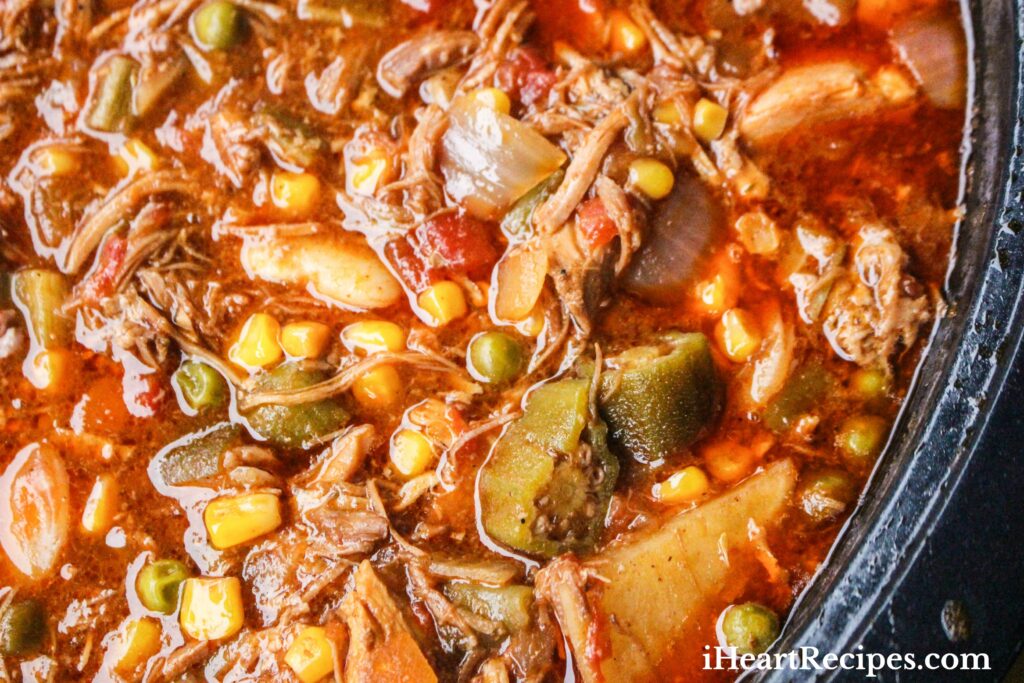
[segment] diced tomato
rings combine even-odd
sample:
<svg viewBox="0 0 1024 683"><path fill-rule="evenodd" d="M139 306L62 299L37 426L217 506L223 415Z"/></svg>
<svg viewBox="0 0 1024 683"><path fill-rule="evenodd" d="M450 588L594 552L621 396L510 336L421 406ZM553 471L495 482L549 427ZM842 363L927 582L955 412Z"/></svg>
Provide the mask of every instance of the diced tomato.
<svg viewBox="0 0 1024 683"><path fill-rule="evenodd" d="M91 384L75 406L71 422L75 430L108 436L124 432L130 423L131 416L125 403L121 379L111 374L101 377Z"/></svg>
<svg viewBox="0 0 1024 683"><path fill-rule="evenodd" d="M90 304L95 304L112 294L120 270L125 260L127 249L127 239L118 235L112 235L105 241L97 259L96 265L81 285L81 296L83 301Z"/></svg>
<svg viewBox="0 0 1024 683"><path fill-rule="evenodd" d="M138 417L153 417L165 402L168 395L166 382L160 373L141 374L125 373L123 384L124 400L129 412Z"/></svg>
<svg viewBox="0 0 1024 683"><path fill-rule="evenodd" d="M591 250L596 250L607 244L618 235L618 230L614 222L608 214L606 208L600 198L592 198L582 203L577 211L578 225L580 230Z"/></svg>
<svg viewBox="0 0 1024 683"><path fill-rule="evenodd" d="M495 246L492 237L494 230L487 224L464 214L448 213L436 217L421 224L416 230L419 253L427 263L438 265L448 270L465 275L472 279L483 279L488 277L500 254Z"/></svg>
<svg viewBox="0 0 1024 683"><path fill-rule="evenodd" d="M386 245L384 251L387 259L398 275L408 288L418 293L423 291L435 281L441 279L440 274L425 262L407 236L393 240Z"/></svg>
<svg viewBox="0 0 1024 683"><path fill-rule="evenodd" d="M529 48L517 48L498 68L495 77L497 86L519 100L526 106L545 98L557 79L556 75L536 51Z"/></svg>
<svg viewBox="0 0 1024 683"><path fill-rule="evenodd" d="M537 22L542 38L550 44L560 40L568 42L578 49L586 53L600 52L605 43L606 25L605 18L607 9L605 0L533 0L531 4L537 16Z"/></svg>

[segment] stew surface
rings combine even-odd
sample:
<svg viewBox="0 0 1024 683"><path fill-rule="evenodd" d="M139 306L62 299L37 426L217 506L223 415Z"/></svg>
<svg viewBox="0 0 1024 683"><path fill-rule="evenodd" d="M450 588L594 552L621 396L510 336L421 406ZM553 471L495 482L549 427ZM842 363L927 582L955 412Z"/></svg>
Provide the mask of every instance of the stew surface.
<svg viewBox="0 0 1024 683"><path fill-rule="evenodd" d="M790 606L817 571L875 467L935 319L949 310L941 289L958 217L967 58L958 5L948 0L146 0L7 0L0 14L0 678L37 681L581 681L730 680L737 673L702 670L708 646L760 654L777 638Z"/></svg>

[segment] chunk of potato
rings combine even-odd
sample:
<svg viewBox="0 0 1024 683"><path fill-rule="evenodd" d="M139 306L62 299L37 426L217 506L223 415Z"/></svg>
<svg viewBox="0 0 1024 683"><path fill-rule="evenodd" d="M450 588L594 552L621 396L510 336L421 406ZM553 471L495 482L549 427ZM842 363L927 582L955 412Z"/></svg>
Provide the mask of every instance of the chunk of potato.
<svg viewBox="0 0 1024 683"><path fill-rule="evenodd" d="M754 550L747 529L750 521L764 528L779 520L797 480L796 468L788 459L773 464L726 493L690 511L683 512L654 531L629 538L582 564L565 555L538 573L537 588L551 604L568 639L585 682L649 680L665 658L680 654L673 649L696 616L713 605L727 581L738 571L735 559Z"/></svg>
<svg viewBox="0 0 1024 683"><path fill-rule="evenodd" d="M241 252L241 261L249 276L283 284L305 285L313 295L345 308L366 309L382 308L395 304L403 293L400 285L362 236L352 233L280 237L247 241Z"/></svg>

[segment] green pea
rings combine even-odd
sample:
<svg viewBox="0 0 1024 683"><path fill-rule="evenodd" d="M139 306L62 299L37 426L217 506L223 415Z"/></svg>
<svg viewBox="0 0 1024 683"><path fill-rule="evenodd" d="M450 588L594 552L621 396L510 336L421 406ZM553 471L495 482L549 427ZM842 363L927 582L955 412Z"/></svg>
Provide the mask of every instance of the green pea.
<svg viewBox="0 0 1024 683"><path fill-rule="evenodd" d="M857 415L848 418L843 422L836 436L836 446L850 465L861 467L870 465L880 452L884 444L888 426L886 420L880 417L871 415Z"/></svg>
<svg viewBox="0 0 1024 683"><path fill-rule="evenodd" d="M214 0L201 7L193 16L193 29L196 38L206 50L222 50L232 47L240 40L242 31L242 14L236 5L225 0Z"/></svg>
<svg viewBox="0 0 1024 683"><path fill-rule="evenodd" d="M855 493L853 485L849 478L845 473L835 470L825 470L811 475L807 477L800 490L798 497L800 508L814 523L823 523L833 520L843 513L854 497Z"/></svg>
<svg viewBox="0 0 1024 683"><path fill-rule="evenodd" d="M217 406L223 403L226 393L226 384L222 376L214 369L205 363L190 361L185 361L174 375L174 380L179 388L184 399L191 408L198 410L203 408Z"/></svg>
<svg viewBox="0 0 1024 683"><path fill-rule="evenodd" d="M854 391L864 400L874 400L882 398L887 395L890 389L890 382L888 377L883 371L875 369L859 369L852 375L850 384Z"/></svg>
<svg viewBox="0 0 1024 683"><path fill-rule="evenodd" d="M523 352L519 343L509 335L499 332L487 332L474 337L470 343L467 356L469 372L477 379L487 383L501 383L513 379L521 370L523 362Z"/></svg>
<svg viewBox="0 0 1024 683"><path fill-rule="evenodd" d="M187 568L182 562L175 560L158 560L145 566L138 575L136 586L139 598L143 605L148 609L166 614L172 614L177 607L180 588L182 583L190 576Z"/></svg>
<svg viewBox="0 0 1024 683"><path fill-rule="evenodd" d="M7 655L20 655L34 652L41 646L46 634L46 618L44 608L37 600L27 599L10 605L0 618L0 650Z"/></svg>
<svg viewBox="0 0 1024 683"><path fill-rule="evenodd" d="M721 619L720 630L727 646L734 647L739 654L759 654L767 650L779 635L779 620L775 613L768 608L756 603L749 602L738 605L733 605L726 609Z"/></svg>

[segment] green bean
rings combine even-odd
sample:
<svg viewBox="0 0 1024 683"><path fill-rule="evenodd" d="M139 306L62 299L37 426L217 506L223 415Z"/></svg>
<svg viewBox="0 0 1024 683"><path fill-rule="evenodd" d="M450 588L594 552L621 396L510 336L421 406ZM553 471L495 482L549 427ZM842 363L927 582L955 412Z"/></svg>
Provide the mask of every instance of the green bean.
<svg viewBox="0 0 1024 683"><path fill-rule="evenodd" d="M226 450L240 441L240 427L226 423L222 423L204 432L197 432L160 451L154 458L153 468L163 483L172 487L200 480L217 474L221 468L221 457Z"/></svg>
<svg viewBox="0 0 1024 683"><path fill-rule="evenodd" d="M11 604L0 618L0 651L7 655L22 655L37 651L41 645L46 635L46 616L43 606L37 601L32 598Z"/></svg>
<svg viewBox="0 0 1024 683"><path fill-rule="evenodd" d="M73 340L74 328L72 319L63 313L63 307L70 295L70 288L65 277L61 273L46 269L30 269L20 271L14 275L13 285L15 300L25 317L34 342L43 348L49 350L68 347Z"/></svg>
<svg viewBox="0 0 1024 683"><path fill-rule="evenodd" d="M190 407L197 410L208 407L214 407L223 404L227 389L224 379L213 367L201 362L185 361L174 375L174 380L181 392L183 398Z"/></svg>
<svg viewBox="0 0 1024 683"><path fill-rule="evenodd" d="M145 566L140 572L137 578L136 585L137 593L140 600L147 609L166 614L172 614L177 607L181 584L189 577L189 570L181 561L164 559L153 562Z"/></svg>
<svg viewBox="0 0 1024 683"><path fill-rule="evenodd" d="M767 650L779 635L779 619L773 611L757 603L749 602L743 604L730 606L723 615L719 627L728 647L734 647L739 654L759 654Z"/></svg>
<svg viewBox="0 0 1024 683"><path fill-rule="evenodd" d="M202 6L193 16L193 28L195 36L201 46L208 50L222 50L232 47L240 40L242 29L242 14L236 5L225 0L214 0Z"/></svg>
<svg viewBox="0 0 1024 683"><path fill-rule="evenodd" d="M132 82L136 67L135 61L123 56L115 56L107 63L105 72L99 85L94 105L88 119L88 125L94 129L107 132L111 132L122 129L131 112Z"/></svg>
<svg viewBox="0 0 1024 683"><path fill-rule="evenodd" d="M501 332L487 332L474 337L470 343L467 355L468 369L475 378L486 383L497 384L511 380L518 375L522 368L523 354L520 344L509 335Z"/></svg>

